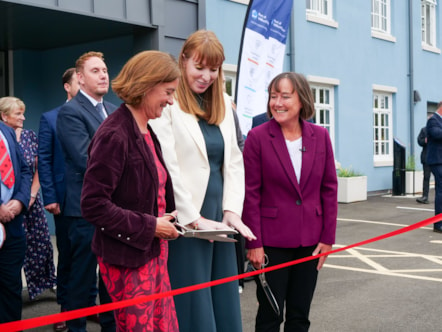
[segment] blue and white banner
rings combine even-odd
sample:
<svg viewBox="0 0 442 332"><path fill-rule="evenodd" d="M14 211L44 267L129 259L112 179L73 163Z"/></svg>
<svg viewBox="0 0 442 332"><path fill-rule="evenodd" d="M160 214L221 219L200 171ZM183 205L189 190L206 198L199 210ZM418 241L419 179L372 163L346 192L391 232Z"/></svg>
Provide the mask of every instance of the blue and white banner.
<svg viewBox="0 0 442 332"><path fill-rule="evenodd" d="M236 95L237 112L242 132L245 136L251 128L253 116L266 112L267 108L267 87L273 77L282 72L288 31L290 20L293 0L251 0L247 12L247 16L245 21L241 49L239 58L237 88Z"/></svg>

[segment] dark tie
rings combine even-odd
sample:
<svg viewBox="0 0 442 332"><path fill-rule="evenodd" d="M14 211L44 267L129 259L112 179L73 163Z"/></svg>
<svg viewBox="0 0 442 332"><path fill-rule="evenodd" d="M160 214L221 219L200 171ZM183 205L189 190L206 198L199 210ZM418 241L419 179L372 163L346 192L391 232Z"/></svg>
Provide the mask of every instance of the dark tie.
<svg viewBox="0 0 442 332"><path fill-rule="evenodd" d="M11 189L15 182L15 177L13 168L11 160L4 141L3 139L0 139L0 173L2 182L10 189Z"/></svg>
<svg viewBox="0 0 442 332"><path fill-rule="evenodd" d="M104 113L105 113L104 108L102 103L97 103L96 108L102 120L104 120L106 117Z"/></svg>

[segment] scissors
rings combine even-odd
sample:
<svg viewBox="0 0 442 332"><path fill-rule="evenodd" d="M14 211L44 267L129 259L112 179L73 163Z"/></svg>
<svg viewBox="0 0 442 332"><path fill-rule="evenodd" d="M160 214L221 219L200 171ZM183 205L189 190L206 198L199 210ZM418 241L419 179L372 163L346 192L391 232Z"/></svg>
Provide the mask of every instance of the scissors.
<svg viewBox="0 0 442 332"><path fill-rule="evenodd" d="M165 213L164 216L170 216L174 219L169 220L176 228L178 233L183 237L190 238L196 238L224 242L237 242L237 240L224 235L239 234L235 229L225 230L226 229L220 230L201 230L188 228L187 226L180 224L175 216L170 213Z"/></svg>
<svg viewBox="0 0 442 332"><path fill-rule="evenodd" d="M265 275L265 273L258 274L258 278L263 289L264 293L270 304L275 313L279 316L280 315L280 311L279 306L274 296L269 285L266 280ZM265 261L261 266L262 269L266 267L267 266L269 261L267 255L265 255Z"/></svg>

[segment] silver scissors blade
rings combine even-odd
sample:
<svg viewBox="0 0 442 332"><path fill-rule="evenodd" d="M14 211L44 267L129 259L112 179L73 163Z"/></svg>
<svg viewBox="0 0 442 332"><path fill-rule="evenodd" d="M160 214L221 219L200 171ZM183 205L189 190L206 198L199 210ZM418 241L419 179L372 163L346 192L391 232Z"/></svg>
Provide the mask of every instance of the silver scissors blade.
<svg viewBox="0 0 442 332"><path fill-rule="evenodd" d="M265 277L265 273L262 273L258 275L259 279L259 280L264 292L271 306L274 311L278 316L280 315L280 311L279 306L267 282Z"/></svg>

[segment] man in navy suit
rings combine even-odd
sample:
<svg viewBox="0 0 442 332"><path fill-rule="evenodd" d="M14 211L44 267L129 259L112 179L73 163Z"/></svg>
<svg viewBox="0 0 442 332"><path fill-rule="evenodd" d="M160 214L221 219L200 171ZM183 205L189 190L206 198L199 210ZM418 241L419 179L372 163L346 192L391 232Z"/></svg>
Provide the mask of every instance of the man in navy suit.
<svg viewBox="0 0 442 332"><path fill-rule="evenodd" d="M267 112L266 112L259 114L253 117L252 120L252 128L253 128L262 124L268 121L269 119Z"/></svg>
<svg viewBox="0 0 442 332"><path fill-rule="evenodd" d="M70 268L70 248L68 234L68 221L64 216L64 212L61 208L63 205L66 188L65 179L65 167L63 153L56 132L56 121L61 106L44 113L41 117L38 137L39 145L38 143L39 177L43 198L46 210L53 215L55 224L56 242L58 253L57 276L57 302L61 307L61 311L66 311L66 300L67 284ZM62 80L63 87L67 94L67 101L71 100L80 89L75 68L69 68L63 73ZM58 322L53 325L56 332L63 331L67 328L65 322ZM95 302L96 292L96 288L93 294L93 302Z"/></svg>
<svg viewBox="0 0 442 332"><path fill-rule="evenodd" d="M23 219L22 212L26 211L30 200L32 175L24 159L23 154L16 140L16 136L13 129L0 122L0 139L4 141L11 161L15 179L12 187L10 188L1 181L0 210L0 221L3 225L5 229L6 238L0 250L0 323L21 320L22 306L22 284L21 271L24 260L26 248L26 241L23 226Z"/></svg>
<svg viewBox="0 0 442 332"><path fill-rule="evenodd" d="M102 52L87 52L78 58L76 62L76 70L80 86L80 90L75 97L61 107L57 118L56 131L64 154L66 170L66 193L63 207L64 215L68 220L68 234L71 247L71 267L68 280L67 295L67 311L86 307L90 305L89 300L90 289L96 284L96 278L97 260L91 249L91 243L95 228L82 217L80 203L83 180L87 164L87 150L91 140L96 131L105 118L116 109L116 106L103 100L103 96L109 91L109 76ZM115 324L112 311L100 316L102 331L115 331ZM68 329L73 332L86 331L86 318L67 321ZM103 283L100 278L99 287L100 303L106 303L111 301Z"/></svg>
<svg viewBox="0 0 442 332"><path fill-rule="evenodd" d="M430 167L435 179L435 215L436 215L442 212L442 101L438 103L436 112L427 122L427 163ZM434 232L442 233L442 221L434 223L433 228Z"/></svg>

